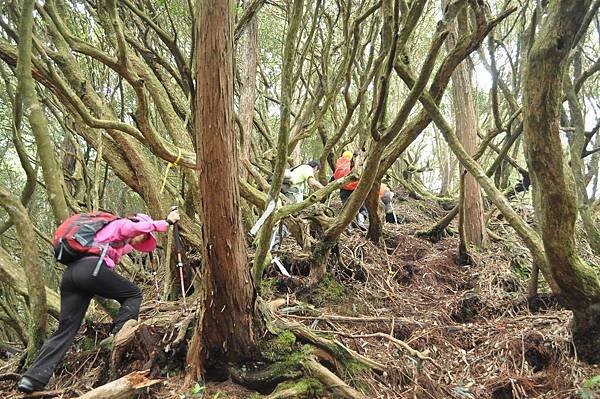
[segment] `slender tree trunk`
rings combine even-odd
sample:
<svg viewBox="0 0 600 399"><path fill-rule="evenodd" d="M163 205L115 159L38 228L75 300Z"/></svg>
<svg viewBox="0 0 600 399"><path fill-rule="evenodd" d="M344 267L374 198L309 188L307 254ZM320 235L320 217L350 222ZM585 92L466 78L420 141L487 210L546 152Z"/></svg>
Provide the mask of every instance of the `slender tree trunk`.
<svg viewBox="0 0 600 399"><path fill-rule="evenodd" d="M202 229L203 265L202 278L204 284L203 301L188 353L188 380L196 381L207 371L224 373L228 362L239 362L250 358L255 354L256 346L254 315L255 293L248 267L247 253L241 219L238 174L238 164L233 117L233 63L232 0L217 2L203 0L198 3L196 35L197 41L197 68L196 127L198 173L203 222Z"/></svg>
<svg viewBox="0 0 600 399"><path fill-rule="evenodd" d="M366 199L365 204L369 213L369 225L367 233L367 238L376 244L380 243L383 231L382 232L383 221L381 216L382 214L379 210L380 205L379 190L379 185L374 184L371 190Z"/></svg>
<svg viewBox="0 0 600 399"><path fill-rule="evenodd" d="M577 194L577 207L582 220L588 243L594 254L600 255L600 232L593 220L587 193L587 184L584 173L584 162L581 157L586 144L585 129L585 124L583 114L573 86L567 73L564 82L564 87L571 115L571 119L575 129L573 136L573 140L570 147L570 160L569 164L573 173Z"/></svg>
<svg viewBox="0 0 600 399"><path fill-rule="evenodd" d="M527 300L530 308L531 308L535 299L537 298L538 294L539 271L539 267L537 263L533 261L532 268L528 285L527 294Z"/></svg>
<svg viewBox="0 0 600 399"><path fill-rule="evenodd" d="M483 207L480 187L475 178L469 174L465 174L465 168L460 167L460 196L461 200L459 206L459 230L461 237L461 244L459 248L459 258L463 264L469 262L469 246L479 246L484 245L486 239L485 228L483 220ZM474 155L477 150L477 123L472 92L470 72L466 61L463 61L455 70L452 75L453 89L453 105L455 120L455 129L460 140L469 155ZM460 33L459 26L463 29L468 28L468 20L465 8L459 15L457 22L452 24L451 33L448 37L447 46L449 50L453 49Z"/></svg>
<svg viewBox="0 0 600 399"><path fill-rule="evenodd" d="M59 224L67 218L69 213L63 189L64 179L55 155L55 147L48 130L47 120L44 114L43 109L36 96L34 82L31 71L32 67L31 57L32 53L33 0L25 0L22 6L19 33L18 56L16 74L18 79L17 94L15 103L18 110L22 110L28 117L33 134L36 142L48 197L56 223Z"/></svg>
<svg viewBox="0 0 600 399"><path fill-rule="evenodd" d="M258 20L255 14L249 21L239 43L241 50L241 64L240 71L241 75L240 96L240 115L242 131L240 133L240 159L250 161L251 157L252 133L253 129L254 109L256 97L257 52L257 42ZM242 200L242 212L244 225L244 229L249 230L256 220L253 211L248 202ZM240 179L246 181L248 177L248 170L244 167L240 167Z"/></svg>
<svg viewBox="0 0 600 399"><path fill-rule="evenodd" d="M257 53L257 42L258 20L255 15L248 23L240 43L241 50L241 77L242 83L240 89L240 118L243 131L240 137L240 158L243 160L250 160L251 156L251 144L253 125L254 111L254 107L256 96ZM240 168L241 177L245 178L248 174L245 168Z"/></svg>
<svg viewBox="0 0 600 399"><path fill-rule="evenodd" d="M438 161L440 165L440 177L441 183L439 193L438 195L441 197L449 196L451 187L451 161L450 152L448 151L446 146L442 145L443 141L444 140L440 140L439 133L436 128L434 135L435 135L436 150Z"/></svg>
<svg viewBox="0 0 600 399"><path fill-rule="evenodd" d="M580 28L584 17L590 4L590 0L559 0L549 3L547 15L530 51L525 74L524 135L532 180L534 205L537 214L550 273L560 288L562 301L574 312L573 338L579 356L587 361L600 362L600 291L600 282L597 271L587 265L577 254L575 242L575 224L577 213L576 191L573 176L564 159L559 129L560 112L563 95L562 88L563 78L575 36Z"/></svg>
<svg viewBox="0 0 600 399"><path fill-rule="evenodd" d="M26 364L29 364L34 358L37 352L41 346L45 337L47 322L47 310L45 286L41 269L36 242L35 232L34 231L26 210L19 200L15 199L5 188L0 188L0 204L7 212L15 225L17 235L22 247L21 260L22 267L25 271L29 303L30 317L28 329L28 339Z"/></svg>
<svg viewBox="0 0 600 399"><path fill-rule="evenodd" d="M294 68L296 56L296 45L304 8L304 0L293 0L291 7L291 13L284 48L282 67L280 114L279 129L277 148L277 159L267 200L267 206L273 201L277 202L283 180L285 167L287 163L290 134L291 107L293 98ZM252 273L257 285L263 273L270 261L269 245L273 228L273 213L266 220L259 232L257 247L253 263Z"/></svg>
<svg viewBox="0 0 600 399"><path fill-rule="evenodd" d="M592 182L592 192L591 197L593 201L598 193L598 186L600 158L600 152L596 152L591 155L591 159L588 168L588 172L586 177L586 181L589 180ZM600 145L600 134L596 133L593 148L598 148Z"/></svg>

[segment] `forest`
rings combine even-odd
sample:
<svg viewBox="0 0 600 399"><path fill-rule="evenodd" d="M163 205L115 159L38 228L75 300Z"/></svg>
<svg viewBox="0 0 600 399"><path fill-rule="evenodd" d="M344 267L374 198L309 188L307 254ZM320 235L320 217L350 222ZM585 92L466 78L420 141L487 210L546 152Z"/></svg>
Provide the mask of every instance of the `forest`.
<svg viewBox="0 0 600 399"><path fill-rule="evenodd" d="M0 398L152 399L411 398L599 398L600 389L600 0L3 0L0 10Z"/></svg>

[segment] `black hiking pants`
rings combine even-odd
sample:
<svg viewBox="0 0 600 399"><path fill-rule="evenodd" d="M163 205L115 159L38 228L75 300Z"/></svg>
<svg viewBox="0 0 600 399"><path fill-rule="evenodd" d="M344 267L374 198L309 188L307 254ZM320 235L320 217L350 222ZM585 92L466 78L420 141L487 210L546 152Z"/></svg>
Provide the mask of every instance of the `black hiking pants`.
<svg viewBox="0 0 600 399"><path fill-rule="evenodd" d="M339 192L340 198L342 205L346 205L345 204L348 200L350 196L353 192L353 190L348 190L340 188ZM359 209L359 213L361 213L366 217L368 214L365 204L363 203Z"/></svg>
<svg viewBox="0 0 600 399"><path fill-rule="evenodd" d="M69 265L63 274L60 287L61 303L58 329L45 342L39 352L37 358L24 375L41 383L47 384L55 368L65 355L80 327L92 297L96 295L117 300L122 305L115 320L112 332L116 333L129 319L137 319L142 299L142 292L136 285L102 264L97 277L91 275L98 261L98 257L85 257Z"/></svg>

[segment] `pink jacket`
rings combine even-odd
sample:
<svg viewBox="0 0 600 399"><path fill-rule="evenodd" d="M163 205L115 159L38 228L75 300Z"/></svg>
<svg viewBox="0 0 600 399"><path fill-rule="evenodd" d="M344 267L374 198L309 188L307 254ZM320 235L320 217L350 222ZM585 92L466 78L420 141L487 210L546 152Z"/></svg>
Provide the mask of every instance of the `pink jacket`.
<svg viewBox="0 0 600 399"><path fill-rule="evenodd" d="M167 232L169 225L165 220L156 221L152 220L135 222L125 218L112 221L95 234L95 240L100 244L123 241L131 239L141 234L156 232ZM121 257L136 249L131 245L127 243L121 246L109 246L104 259L106 266L112 269L119 263ZM152 236L140 245L136 245L137 249L148 252L154 249L156 245L156 239Z"/></svg>

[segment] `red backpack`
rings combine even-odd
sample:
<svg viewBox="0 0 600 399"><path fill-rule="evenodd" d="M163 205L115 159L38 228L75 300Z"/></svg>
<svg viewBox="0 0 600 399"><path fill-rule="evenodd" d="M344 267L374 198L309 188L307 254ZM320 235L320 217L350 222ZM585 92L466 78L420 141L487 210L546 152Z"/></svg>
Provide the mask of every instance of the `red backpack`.
<svg viewBox="0 0 600 399"><path fill-rule="evenodd" d="M74 214L64 221L56 230L53 241L54 253L56 260L64 264L69 264L85 256L102 256L103 249L95 240L96 233L110 222L119 218L111 213L97 211L99 212Z"/></svg>

